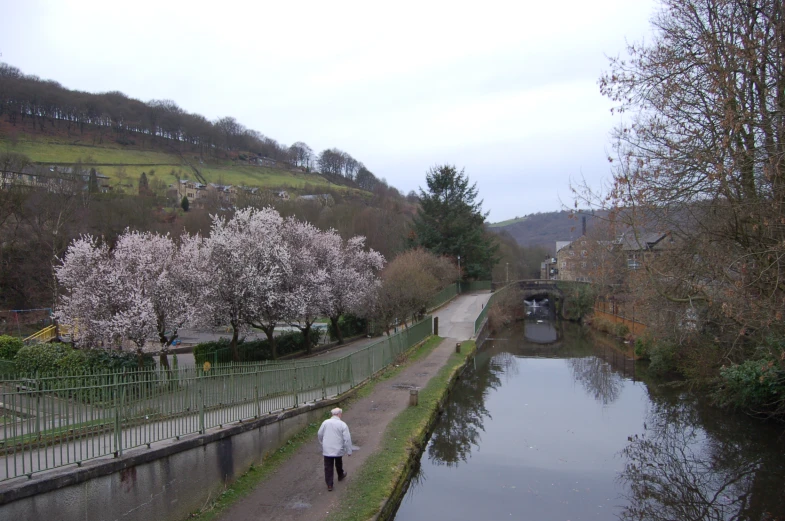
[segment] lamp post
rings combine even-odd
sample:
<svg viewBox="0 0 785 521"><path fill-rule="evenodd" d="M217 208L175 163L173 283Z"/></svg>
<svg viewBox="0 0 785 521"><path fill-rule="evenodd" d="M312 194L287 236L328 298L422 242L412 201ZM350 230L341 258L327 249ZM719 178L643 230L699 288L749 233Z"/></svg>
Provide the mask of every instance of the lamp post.
<svg viewBox="0 0 785 521"><path fill-rule="evenodd" d="M506 283L509 283L509 264L507 261L506 266Z"/></svg>
<svg viewBox="0 0 785 521"><path fill-rule="evenodd" d="M458 275L459 293L460 291L460 282L461 278L460 259L460 255L457 255L458 267Z"/></svg>

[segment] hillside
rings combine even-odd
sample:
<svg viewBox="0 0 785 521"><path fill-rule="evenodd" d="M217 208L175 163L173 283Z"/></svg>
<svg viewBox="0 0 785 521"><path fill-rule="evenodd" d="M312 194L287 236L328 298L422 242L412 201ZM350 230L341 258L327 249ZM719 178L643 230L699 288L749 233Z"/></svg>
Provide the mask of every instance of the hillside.
<svg viewBox="0 0 785 521"><path fill-rule="evenodd" d="M581 218L584 214L587 218L587 229L592 227L592 222L600 214L584 213L574 214L568 211L558 211L533 214L489 225L490 229L497 232L504 231L510 234L518 244L524 247L541 246L546 248L549 252L554 253L556 241L566 241L575 239L581 235Z"/></svg>
<svg viewBox="0 0 785 521"><path fill-rule="evenodd" d="M322 175L306 172L302 169L267 161L271 166L258 165L248 154L237 153L228 159L204 158L192 153L175 151L162 140L148 140L142 145L134 143L125 145L89 130L79 135L68 136L58 132L32 132L28 129L13 128L6 121L0 124L0 151L22 153L38 164L69 166L79 162L85 167L95 167L98 172L109 177L109 183L118 191L133 193L137 191L139 177L144 171L150 180L150 187L162 196L166 189L178 179L194 179L202 182L265 188L283 188L297 191L339 187ZM341 190L355 191L347 186Z"/></svg>

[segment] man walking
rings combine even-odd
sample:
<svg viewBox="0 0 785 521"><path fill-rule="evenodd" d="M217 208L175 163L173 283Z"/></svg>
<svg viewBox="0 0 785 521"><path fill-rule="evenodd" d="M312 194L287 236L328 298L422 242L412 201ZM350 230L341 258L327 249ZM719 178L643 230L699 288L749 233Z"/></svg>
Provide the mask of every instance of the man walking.
<svg viewBox="0 0 785 521"><path fill-rule="evenodd" d="M342 455L352 456L352 442L348 426L342 420L342 409L338 408L334 408L331 412L331 417L323 422L318 431L318 439L321 444L324 458L324 464L325 480L329 491L333 491L333 466L337 471L339 481L343 480L347 474L343 469Z"/></svg>

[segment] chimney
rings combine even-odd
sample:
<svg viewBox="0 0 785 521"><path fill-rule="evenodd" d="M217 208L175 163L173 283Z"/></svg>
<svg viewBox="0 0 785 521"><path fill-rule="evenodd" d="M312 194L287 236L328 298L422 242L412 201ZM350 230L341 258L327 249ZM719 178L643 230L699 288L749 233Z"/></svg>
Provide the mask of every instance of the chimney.
<svg viewBox="0 0 785 521"><path fill-rule="evenodd" d="M586 216L582 216L582 235L585 236L586 234Z"/></svg>

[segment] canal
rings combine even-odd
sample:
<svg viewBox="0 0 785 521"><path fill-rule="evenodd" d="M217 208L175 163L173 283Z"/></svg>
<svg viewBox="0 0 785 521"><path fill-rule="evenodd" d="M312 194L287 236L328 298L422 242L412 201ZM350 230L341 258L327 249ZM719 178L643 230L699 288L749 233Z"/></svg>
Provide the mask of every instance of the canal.
<svg viewBox="0 0 785 521"><path fill-rule="evenodd" d="M641 369L604 339L573 325L531 318L487 339L455 388L437 424L395 517L397 521L435 520L616 520L785 520L785 439L782 426L768 425L745 416L725 413L708 406L703 398L684 390L642 381Z"/></svg>

